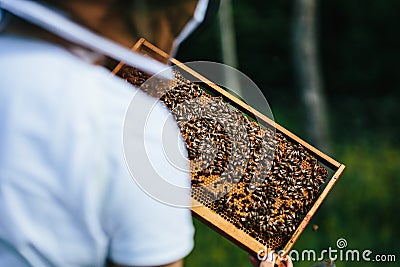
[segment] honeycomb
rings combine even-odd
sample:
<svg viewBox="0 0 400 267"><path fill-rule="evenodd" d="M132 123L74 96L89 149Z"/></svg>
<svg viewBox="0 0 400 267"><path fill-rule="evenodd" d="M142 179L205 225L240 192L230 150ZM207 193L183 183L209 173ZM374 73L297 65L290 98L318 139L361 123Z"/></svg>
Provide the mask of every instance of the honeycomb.
<svg viewBox="0 0 400 267"><path fill-rule="evenodd" d="M271 128L262 126L218 97L214 97L199 86L184 78L179 72L175 70L175 79L162 88L156 82L146 83L150 76L134 68L125 66L118 71L117 75L149 94L159 99L171 110L184 138L187 148L191 171L192 197L196 200L270 249L278 250L283 248L313 204L328 176L327 170L319 164L316 158L300 145L285 138L285 136Z"/></svg>

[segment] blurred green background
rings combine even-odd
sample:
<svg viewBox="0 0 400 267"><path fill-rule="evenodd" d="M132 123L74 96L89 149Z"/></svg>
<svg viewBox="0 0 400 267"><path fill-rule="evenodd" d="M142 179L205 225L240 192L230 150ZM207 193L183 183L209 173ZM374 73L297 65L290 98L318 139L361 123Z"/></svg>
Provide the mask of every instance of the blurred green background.
<svg viewBox="0 0 400 267"><path fill-rule="evenodd" d="M399 28L400 0L369 0L359 1L337 0L318 1L317 16L319 58L328 117L330 149L326 152L347 167L341 178L294 247L295 250L312 249L319 251L331 247L335 250L337 238L345 238L348 244L347 249L371 250L375 254L395 254L397 263L357 262L346 262L336 261L336 266L400 266L400 123L398 118L400 114L400 67L400 47ZM248 75L262 90L270 104L276 121L305 140L310 141L307 129L309 123L306 117L302 94L296 81L292 52L293 0L269 1L255 1L233 0L232 5L237 47L238 69ZM246 253L196 220L196 247L186 261L186 266L250 266ZM205 31L199 33L184 45L177 56L181 61L206 60L222 62L219 22L215 19ZM310 266L316 262L296 262L295 266ZM318 225L320 229L313 231L312 224Z"/></svg>

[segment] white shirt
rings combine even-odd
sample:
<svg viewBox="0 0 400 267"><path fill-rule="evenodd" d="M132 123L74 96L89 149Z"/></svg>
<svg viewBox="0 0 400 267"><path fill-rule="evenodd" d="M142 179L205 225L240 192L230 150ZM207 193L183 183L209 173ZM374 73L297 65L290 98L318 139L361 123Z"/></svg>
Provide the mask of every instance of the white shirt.
<svg viewBox="0 0 400 267"><path fill-rule="evenodd" d="M166 264L185 257L192 249L194 231L189 210L165 205L144 193L133 180L124 161L123 144L123 131L125 114L133 97L140 103L152 102L149 97L101 68L86 63L62 48L42 42L13 37L0 36L0 266L103 266L107 257L119 264L142 266ZM153 125L157 125L157 119L167 126L170 135L177 136L179 131L164 107L157 104L150 119ZM146 144L146 149L160 151L162 127L154 127L144 133L146 140L157 140ZM165 174L174 174L173 180L189 186L189 177L186 171L178 171L163 161L164 157L158 157ZM145 115L139 114L130 118L132 126ZM138 160L148 157L139 149L135 154ZM186 168L188 163L181 162Z"/></svg>

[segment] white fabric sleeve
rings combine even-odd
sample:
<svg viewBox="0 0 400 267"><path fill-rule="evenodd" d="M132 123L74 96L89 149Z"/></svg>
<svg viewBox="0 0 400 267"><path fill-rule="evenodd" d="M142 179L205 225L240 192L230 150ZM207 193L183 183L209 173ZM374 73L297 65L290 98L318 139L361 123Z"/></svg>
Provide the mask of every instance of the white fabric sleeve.
<svg viewBox="0 0 400 267"><path fill-rule="evenodd" d="M150 180L152 188L157 187L158 178L178 188L190 188L189 164L185 157L185 151L178 127L169 112L159 103L155 104L154 100L140 92L136 92L125 119L124 140L125 159L130 171L129 175L126 165L116 175L120 178L114 191L110 214L112 222L111 242L109 250L109 258L116 263L137 266L147 266L167 264L181 259L188 255L193 247L193 240L194 230L189 208L176 207L163 203L169 200L145 188ZM190 207L190 191L183 189L182 194L172 192L174 199L179 198L181 202ZM177 147L184 154L177 158L170 155L176 152ZM171 152L170 142L175 145ZM166 188L167 194L171 193Z"/></svg>

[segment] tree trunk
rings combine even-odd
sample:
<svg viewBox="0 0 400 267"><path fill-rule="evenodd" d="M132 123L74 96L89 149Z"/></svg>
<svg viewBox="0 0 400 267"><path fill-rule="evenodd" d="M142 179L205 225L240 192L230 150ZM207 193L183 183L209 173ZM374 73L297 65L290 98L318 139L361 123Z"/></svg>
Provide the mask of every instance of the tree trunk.
<svg viewBox="0 0 400 267"><path fill-rule="evenodd" d="M293 53L297 80L302 93L306 115L308 131L311 143L323 150L329 150L328 135L328 125L325 100L323 91L321 74L318 57L318 52L316 32L316 10L317 0L295 0L293 30Z"/></svg>
<svg viewBox="0 0 400 267"><path fill-rule="evenodd" d="M237 68L237 61L236 40L231 0L221 0L218 17L219 21L220 39L221 44L222 56L223 63L234 68ZM225 84L228 89L236 93L238 96L243 97L243 93L241 90L240 81L235 72L225 69L224 77L225 79Z"/></svg>

